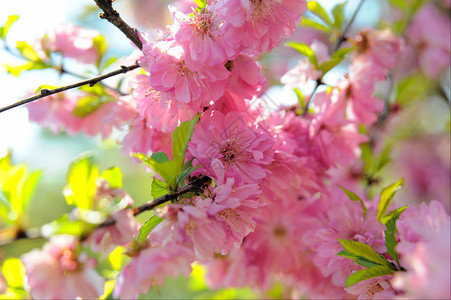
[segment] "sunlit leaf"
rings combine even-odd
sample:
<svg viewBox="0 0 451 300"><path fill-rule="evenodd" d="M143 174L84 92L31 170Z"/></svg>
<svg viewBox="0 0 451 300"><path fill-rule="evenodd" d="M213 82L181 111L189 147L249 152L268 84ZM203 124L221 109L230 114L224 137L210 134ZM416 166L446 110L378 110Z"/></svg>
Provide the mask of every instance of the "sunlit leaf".
<svg viewBox="0 0 451 300"><path fill-rule="evenodd" d="M17 41L17 43L16 48L21 52L23 56L29 60L34 62L38 62L42 60L41 59L32 46L27 43L28 42L22 41Z"/></svg>
<svg viewBox="0 0 451 300"><path fill-rule="evenodd" d="M84 153L72 162L67 175L67 184L64 190L64 195L68 204L70 205L74 205L82 209L88 209L92 208L95 194L97 188L96 181L99 176L99 169L97 165L95 165L92 153Z"/></svg>
<svg viewBox="0 0 451 300"><path fill-rule="evenodd" d="M344 10L346 3L347 5L347 0L343 2L338 4L334 6L332 10L332 14L334 18L334 24L333 24L336 29L341 30L341 27L343 22Z"/></svg>
<svg viewBox="0 0 451 300"><path fill-rule="evenodd" d="M3 67L5 67L8 73L12 75L17 77L22 71L35 70L44 69L50 67L41 61L33 62L34 61L30 61L23 64L18 65L8 64L3 64Z"/></svg>
<svg viewBox="0 0 451 300"><path fill-rule="evenodd" d="M318 23L312 20L307 18L304 16L301 21L300 25L316 29L317 30L324 32L328 34L332 34L332 32L330 28L321 24Z"/></svg>
<svg viewBox="0 0 451 300"><path fill-rule="evenodd" d="M89 95L82 97L78 100L76 105L72 113L76 116L81 118L86 116L92 113L105 103L114 102L115 100L114 98L108 95L99 96L93 95Z"/></svg>
<svg viewBox="0 0 451 300"><path fill-rule="evenodd" d="M287 42L287 45L298 51L301 54L307 57L312 64L316 67L318 66L318 62L315 54L313 50L307 45L302 43L294 42Z"/></svg>
<svg viewBox="0 0 451 300"><path fill-rule="evenodd" d="M0 27L0 38L4 40L6 40L5 39L10 28L13 23L18 20L19 16L17 15L10 15L7 20L4 26L2 27Z"/></svg>
<svg viewBox="0 0 451 300"><path fill-rule="evenodd" d="M121 188L122 186L122 175L121 170L117 167L114 167L107 169L102 172L101 177L107 181L110 185L111 188Z"/></svg>
<svg viewBox="0 0 451 300"><path fill-rule="evenodd" d="M124 248L120 246L117 246L108 256L108 260L113 270L118 271L120 271L122 267L122 255L124 252Z"/></svg>
<svg viewBox="0 0 451 300"><path fill-rule="evenodd" d="M198 115L190 121L184 122L174 130L172 138L172 153L173 161L175 161L177 166L177 174L183 171L185 160L185 156L188 143L191 139L191 137L194 131L194 128L200 116Z"/></svg>
<svg viewBox="0 0 451 300"><path fill-rule="evenodd" d="M8 286L16 288L22 288L23 286L23 279L25 276L25 269L20 259L16 258L7 258L4 262L2 268L2 272L8 284Z"/></svg>
<svg viewBox="0 0 451 300"><path fill-rule="evenodd" d="M103 57L108 47L105 38L101 35L99 35L95 37L94 36L93 41L94 46L96 49L98 54L97 67L99 67Z"/></svg>
<svg viewBox="0 0 451 300"><path fill-rule="evenodd" d="M207 0L194 0L194 2L199 6L197 7L202 8L206 7L207 3Z"/></svg>
<svg viewBox="0 0 451 300"><path fill-rule="evenodd" d="M389 220L386 221L385 239L385 243L387 250L391 257L395 260L399 267L401 267L399 261L396 249L397 242L396 237L397 228L396 227L396 222L403 211L407 209L409 207L405 206L391 212L392 214Z"/></svg>
<svg viewBox="0 0 451 300"><path fill-rule="evenodd" d="M397 182L386 187L382 190L378 206L377 216L377 220L382 223L385 224L383 219L386 215L389 207L395 194L403 185L404 181L401 177Z"/></svg>
<svg viewBox="0 0 451 300"><path fill-rule="evenodd" d="M333 27L333 23L327 13L321 5L316 1L309 1L308 4L308 10L317 16L329 26L330 28Z"/></svg>
<svg viewBox="0 0 451 300"><path fill-rule="evenodd" d="M393 274L394 272L392 269L386 266L376 266L370 268L357 271L353 273L346 278L346 287L348 287L354 284L364 280L376 277Z"/></svg>
<svg viewBox="0 0 451 300"><path fill-rule="evenodd" d="M338 240L345 250L339 253L338 255L347 257L352 259L356 259L361 257L369 261L382 265L389 265L385 258L381 257L372 247L368 245L363 243L350 240L338 239Z"/></svg>
<svg viewBox="0 0 451 300"><path fill-rule="evenodd" d="M163 181L162 181L155 177L152 178L151 191L152 198L155 199L164 195L168 193L169 192L169 188L167 184Z"/></svg>

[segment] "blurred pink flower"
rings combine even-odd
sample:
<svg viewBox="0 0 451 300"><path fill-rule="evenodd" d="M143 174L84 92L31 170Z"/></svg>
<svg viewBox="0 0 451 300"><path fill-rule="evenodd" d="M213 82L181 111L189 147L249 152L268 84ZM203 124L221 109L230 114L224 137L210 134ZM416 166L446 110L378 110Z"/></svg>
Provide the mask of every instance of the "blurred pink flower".
<svg viewBox="0 0 451 300"><path fill-rule="evenodd" d="M91 64L95 64L99 57L98 51L94 43L94 38L100 35L98 31L68 24L63 24L56 27L45 36L40 42L41 52L45 53L48 51L57 52L61 52L63 56L73 58L83 63Z"/></svg>
<svg viewBox="0 0 451 300"><path fill-rule="evenodd" d="M424 298L447 299L451 298L451 289L450 285L451 277L451 222L442 205L438 201L433 201L428 206L423 203L418 207L411 207L402 214L397 225L400 241L396 249L400 255L400 263L408 271L404 272L398 272L392 282L394 286L405 292L401 297L414 298Z"/></svg>
<svg viewBox="0 0 451 300"><path fill-rule="evenodd" d="M66 235L53 236L49 243L45 244L42 250L34 250L28 253L24 254L21 258L26 270L27 280L33 298L49 299L88 298L97 298L103 293L104 285L104 280L94 269L95 262L88 260L83 260L80 254L77 258L77 243L75 237Z"/></svg>
<svg viewBox="0 0 451 300"><path fill-rule="evenodd" d="M191 272L191 264L194 259L194 254L191 248L177 244L172 243L164 245L150 246L139 251L139 253L133 255L129 263L122 269L117 278L113 293L115 298L119 297L122 299L137 299L139 295L147 292L150 287L163 284L164 280L167 276L176 277L181 274L188 276Z"/></svg>
<svg viewBox="0 0 451 300"><path fill-rule="evenodd" d="M419 56L420 67L425 74L433 78L437 78L443 70L450 66L451 58L451 21L449 15L442 13L433 3L422 6L414 16L410 25L407 31L407 37L409 43L416 46Z"/></svg>

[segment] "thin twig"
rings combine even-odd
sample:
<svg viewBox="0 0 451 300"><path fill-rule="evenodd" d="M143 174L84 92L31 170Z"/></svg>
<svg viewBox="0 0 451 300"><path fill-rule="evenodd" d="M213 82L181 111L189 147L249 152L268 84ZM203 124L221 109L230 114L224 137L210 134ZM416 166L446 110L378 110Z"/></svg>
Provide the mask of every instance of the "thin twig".
<svg viewBox="0 0 451 300"><path fill-rule="evenodd" d="M133 209L133 215L135 216L141 214L142 212L151 210L160 205L164 203L178 199L181 196L188 193L199 193L203 191L202 187L208 182L211 181L209 177L202 175L197 177L193 182L184 186L180 190L173 194L169 193L164 195L144 204ZM102 223L96 228L99 228L109 226L115 224L115 219L110 217Z"/></svg>
<svg viewBox="0 0 451 300"><path fill-rule="evenodd" d="M0 108L0 113L8 110L28 103L45 97L50 95L89 84L91 87L102 80L111 77L115 76L122 73L126 73L130 71L139 67L138 62L133 65L129 66L121 66L121 69L116 70L106 74L102 75L73 84L54 89L48 90L50 89L41 89L40 94L24 99L12 104L2 108Z"/></svg>
<svg viewBox="0 0 451 300"><path fill-rule="evenodd" d="M131 28L120 16L118 12L112 7L112 0L94 0L99 8L104 12L98 15L100 18L105 19L111 23L123 32L127 37L131 41L140 49L142 49L142 43L138 35L136 30Z"/></svg>
<svg viewBox="0 0 451 300"><path fill-rule="evenodd" d="M359 11L361 8L365 0L361 0L357 6L354 12L342 33L338 39L333 49L332 50L332 54L338 50L344 41L348 40L346 36ZM323 85L322 79L322 75L318 80L317 78L316 84L308 101L307 102L303 111L303 116L307 115L308 113L308 108L318 88L322 83Z"/></svg>

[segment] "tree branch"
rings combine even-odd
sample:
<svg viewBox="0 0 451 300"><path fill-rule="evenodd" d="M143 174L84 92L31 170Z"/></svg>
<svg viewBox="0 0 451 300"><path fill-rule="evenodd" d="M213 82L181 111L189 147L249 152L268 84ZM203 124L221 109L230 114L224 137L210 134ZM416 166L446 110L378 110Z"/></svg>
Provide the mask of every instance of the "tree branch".
<svg viewBox="0 0 451 300"><path fill-rule="evenodd" d="M338 39L331 53L332 54L338 50L342 44L342 43L346 41L346 36L359 11L361 8L365 0L361 0L357 6L354 12L342 33ZM303 111L303 116L307 115L308 113L308 107L318 88L322 84L322 77L318 79L317 80L315 86L311 95L305 106L304 110Z"/></svg>
<svg viewBox="0 0 451 300"><path fill-rule="evenodd" d="M102 80L122 73L126 73L130 71L139 67L138 62L133 65L129 66L121 66L121 69L102 75L89 79L81 81L77 83L50 90L48 89L41 89L40 94L24 99L12 104L2 108L0 108L0 113L8 110L28 103L45 97L50 95L89 84L91 87Z"/></svg>
<svg viewBox="0 0 451 300"><path fill-rule="evenodd" d="M203 186L211 180L210 178L204 175L200 175L200 176L196 178L193 182L184 186L176 192L172 194L166 194L151 201L144 204L133 209L133 215L135 216L141 214L142 212L151 210L160 205L164 203L178 199L181 196L188 193L201 193L203 190ZM102 223L96 228L99 228L109 226L115 224L116 220L110 217Z"/></svg>
<svg viewBox="0 0 451 300"><path fill-rule="evenodd" d="M137 33L136 29L132 29L120 16L118 12L112 7L112 0L94 0L97 5L103 12L99 14L100 19L105 19L122 31L127 37L130 40L140 49L142 49L142 43Z"/></svg>

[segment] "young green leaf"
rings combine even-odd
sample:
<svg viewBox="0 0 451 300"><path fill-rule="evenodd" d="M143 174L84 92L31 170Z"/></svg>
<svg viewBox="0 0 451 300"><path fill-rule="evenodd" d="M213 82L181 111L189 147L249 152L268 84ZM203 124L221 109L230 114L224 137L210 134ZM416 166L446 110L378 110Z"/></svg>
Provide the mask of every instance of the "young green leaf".
<svg viewBox="0 0 451 300"><path fill-rule="evenodd" d="M340 186L340 187L346 194L350 200L360 202L361 204L364 215L365 217L366 215L367 209L362 199L356 194L348 190L343 187Z"/></svg>
<svg viewBox="0 0 451 300"><path fill-rule="evenodd" d="M308 10L317 16L329 26L329 28L332 28L333 27L333 23L327 13L321 5L316 1L309 1L308 4Z"/></svg>
<svg viewBox="0 0 451 300"><path fill-rule="evenodd" d="M316 29L317 30L324 32L328 34L332 34L332 33L331 29L326 26L325 26L303 16L300 25L303 26L304 26Z"/></svg>
<svg viewBox="0 0 451 300"><path fill-rule="evenodd" d="M351 240L338 239L338 240L345 250L348 255L353 255L357 258L361 257L376 264L382 265L389 266L388 261L380 255L369 245ZM338 254L342 256L344 255ZM350 256L345 256L348 257Z"/></svg>
<svg viewBox="0 0 451 300"><path fill-rule="evenodd" d="M17 43L16 48L21 52L23 56L29 60L34 62L38 62L42 60L41 59L32 46L27 43L28 42L22 41L17 41Z"/></svg>
<svg viewBox="0 0 451 300"><path fill-rule="evenodd" d="M169 192L169 188L167 183L158 179L159 178L154 177L152 178L151 189L151 194L153 198L154 199L155 199L164 195L168 193Z"/></svg>
<svg viewBox="0 0 451 300"><path fill-rule="evenodd" d="M138 243L142 243L147 237L154 228L165 219L159 217L155 215L154 215L148 219L140 228L138 236L137 235L136 240Z"/></svg>
<svg viewBox="0 0 451 300"><path fill-rule="evenodd" d="M66 202L70 205L74 205L82 209L91 209L94 203L94 198L97 188L96 181L99 176L99 170L98 166L94 164L92 153L85 153L74 160L69 168L67 176L67 184L64 189L63 193L66 199Z"/></svg>
<svg viewBox="0 0 451 300"><path fill-rule="evenodd" d="M68 234L77 236L81 236L91 231L95 228L97 224L91 224L79 219L74 220L69 218L67 214L65 214L50 223L46 224L42 227L42 232L45 237L49 237L58 234Z"/></svg>
<svg viewBox="0 0 451 300"><path fill-rule="evenodd" d="M307 57L312 64L316 67L318 67L318 62L315 54L313 50L307 45L302 43L292 42L287 42L287 46L291 47L296 50L301 54Z"/></svg>
<svg viewBox="0 0 451 300"><path fill-rule="evenodd" d="M161 163L168 162L169 160L168 156L163 152L161 151L159 151L155 153L152 153L151 158L155 160L156 162Z"/></svg>
<svg viewBox="0 0 451 300"><path fill-rule="evenodd" d="M18 258L7 258L4 262L2 266L2 275L3 273L8 284L8 286L15 288L19 288L19 289L23 287L23 279L25 276L25 269L20 259Z"/></svg>
<svg viewBox="0 0 451 300"><path fill-rule="evenodd" d="M390 212L393 213L391 218L386 222L385 239L385 244L388 252L393 259L398 265L399 268L401 268L398 257L396 249L397 242L396 239L396 234L397 230L396 226L396 222L403 211L409 207L405 206L396 210L396 213Z"/></svg>
<svg viewBox="0 0 451 300"><path fill-rule="evenodd" d="M396 192L401 188L404 183L404 181L401 177L397 182L386 187L382 190L378 206L377 216L377 220L382 223L385 224L383 221L383 217L385 217L387 213L388 208Z"/></svg>
<svg viewBox="0 0 451 300"><path fill-rule="evenodd" d="M206 7L207 3L207 0L194 0L194 1L198 6L198 8L202 9L202 8Z"/></svg>
<svg viewBox="0 0 451 300"><path fill-rule="evenodd" d="M106 51L108 46L105 39L102 35L99 35L95 37L94 36L93 41L94 46L96 49L98 54L97 65L98 69L100 66L100 64L104 55Z"/></svg>
<svg viewBox="0 0 451 300"><path fill-rule="evenodd" d="M369 268L357 271L353 273L346 278L346 287L348 287L356 283L372 278L387 275L393 274L394 272L392 269L386 266L375 266Z"/></svg>
<svg viewBox="0 0 451 300"><path fill-rule="evenodd" d="M106 180L109 184L111 188L121 188L122 186L122 175L121 170L117 167L112 167L103 171L100 177L101 177Z"/></svg>
<svg viewBox="0 0 451 300"><path fill-rule="evenodd" d="M10 15L7 20L4 26L2 27L0 27L0 38L4 40L6 39L6 36L11 26L14 22L18 20L19 16L17 15Z"/></svg>
<svg viewBox="0 0 451 300"><path fill-rule="evenodd" d="M20 65L7 64L3 64L3 67L5 67L8 73L9 73L14 76L19 76L22 71L35 70L44 69L50 67L41 61L36 62L30 61L29 61L25 63Z"/></svg>
<svg viewBox="0 0 451 300"><path fill-rule="evenodd" d="M177 178L177 185L179 186L183 185L184 181L184 179L190 175L191 173L200 168L204 166L202 165L198 165L200 166L192 167L193 166L184 169L184 171L182 173L181 172Z"/></svg>
<svg viewBox="0 0 451 300"><path fill-rule="evenodd" d="M172 153L173 159L176 163L177 169L177 174L179 174L183 171L184 167L186 150L189 142L194 131L195 124L196 124L200 116L198 115L190 121L184 122L174 130L172 138Z"/></svg>
<svg viewBox="0 0 451 300"><path fill-rule="evenodd" d="M334 18L334 23L333 25L335 29L340 30L343 22L344 10L345 6L347 3L347 1L343 2L336 5L335 5L332 10L332 14Z"/></svg>
<svg viewBox="0 0 451 300"><path fill-rule="evenodd" d="M161 176L168 185L171 191L176 191L176 183L178 167L174 161L169 161L166 155L162 152L158 152L154 157L156 158L146 156L146 155L140 153L138 154L134 154L134 156L140 159L150 167Z"/></svg>

